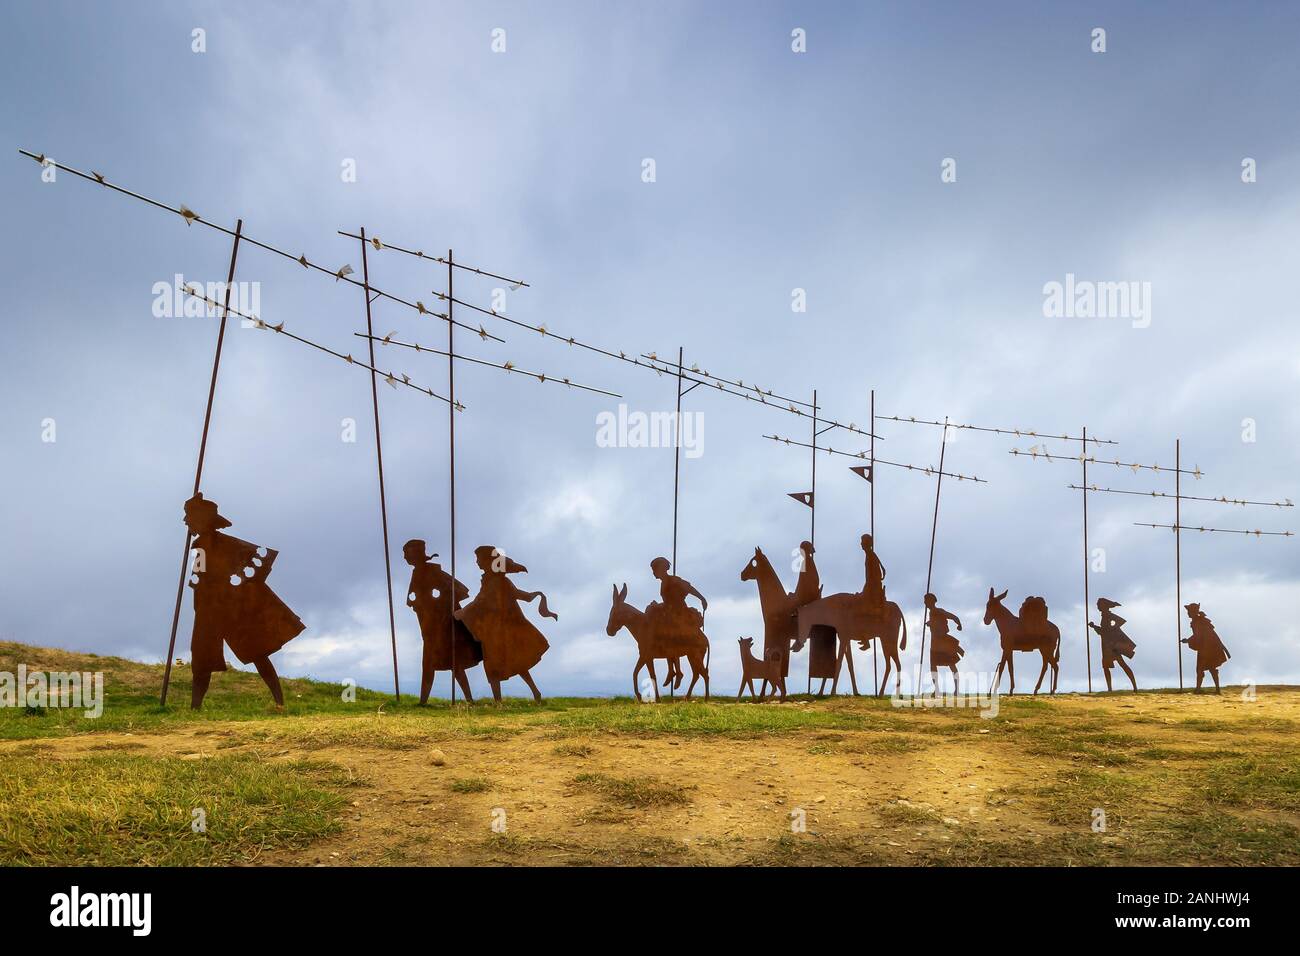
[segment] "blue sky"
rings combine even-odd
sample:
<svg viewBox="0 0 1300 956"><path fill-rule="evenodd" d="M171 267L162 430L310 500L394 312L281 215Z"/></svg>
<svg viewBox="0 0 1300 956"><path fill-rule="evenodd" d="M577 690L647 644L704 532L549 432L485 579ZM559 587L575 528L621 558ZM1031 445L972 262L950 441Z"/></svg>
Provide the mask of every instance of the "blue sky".
<svg viewBox="0 0 1300 956"><path fill-rule="evenodd" d="M0 637L159 660L166 648L183 500L190 494L215 322L153 317L154 282L222 280L230 249L223 237L66 175L46 184L20 145L201 214L318 261L361 269L354 229L528 279L532 288L508 293L506 313L617 351L675 353L715 373L819 400L831 416L865 425L873 387L879 413L1102 435L1120 459L1171 464L1175 437L1206 476L1190 492L1280 501L1296 495L1300 346L1294 290L1300 204L1299 11L1282 5L802 4L49 4L6 9L2 127L11 152L0 186L7 215L0 517ZM648 561L672 549L672 451L596 447L596 416L619 402L466 367L458 371L458 564L468 570L475 545L495 543L522 561L561 619L544 626L553 647L534 674L545 693L627 693L635 652L630 636L604 636L611 583L626 581L637 604L654 596ZM227 341L203 486L244 537L281 550L271 584L309 625L280 657L282 670L386 686L389 650L367 375L259 330L234 329ZM991 669L998 641L979 621L988 587L1045 595L1064 634L1062 687L1085 682L1078 468L1012 458L1015 439L960 433L946 465L990 483L944 487L933 574L940 603L963 616L968 669ZM808 454L762 440L770 432L806 440L808 421L699 389L685 403L704 418L704 453L683 467L678 569L708 596L716 690L737 684L736 637L761 633L754 590L737 575L757 544L777 561L807 535L808 512L784 494L808 488ZM1201 600L1233 654L1228 680L1300 681L1300 541L1200 535L1183 540L1183 600ZM1171 520L1171 506L1148 498L1092 496L1089 543L1107 555L1090 588L1124 602L1144 685L1175 682L1172 536L1131 522ZM402 598L401 541L418 536L447 556L446 412L428 398L382 389L381 405L404 688L418 677L419 631ZM361 351L362 293L245 247L237 278L260 283L262 317L346 351ZM875 519L891 593L909 615L914 670L934 489L928 478L881 467ZM671 410L674 382L496 323L504 343L465 343L466 352L610 388L634 411ZM859 588L867 489L840 458L818 461L817 557L827 592ZM1072 274L1089 280L1150 282L1152 322L1043 317L1043 285ZM444 287L442 271L390 252L370 256L375 285L415 299ZM927 465L938 460L938 429L880 422L880 456ZM1293 511L1188 505L1187 523L1298 531ZM379 302L378 331L441 346L442 324ZM446 368L431 356L383 352L386 364L442 391ZM1089 478L1108 487L1169 489L1167 477L1095 467ZM498 282L463 278L457 296L487 304ZM1107 30L1107 52L1090 51L1093 28ZM791 52L792 29L807 31L807 53ZM1258 182L1241 182L1243 158L1257 161ZM956 159L957 182L940 182L943 159ZM791 312L792 289L806 289L807 312ZM340 440L345 418L357 421L357 442ZM206 53L191 51L193 29L206 30ZM656 160L656 182L641 181L645 157ZM41 441L43 420L56 421L57 441Z"/></svg>

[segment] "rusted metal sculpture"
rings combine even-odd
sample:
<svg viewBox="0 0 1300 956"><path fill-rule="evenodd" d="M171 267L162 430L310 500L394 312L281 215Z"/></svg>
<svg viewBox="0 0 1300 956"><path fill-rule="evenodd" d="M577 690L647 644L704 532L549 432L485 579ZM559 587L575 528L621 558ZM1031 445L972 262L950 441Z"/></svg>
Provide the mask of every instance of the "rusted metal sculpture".
<svg viewBox="0 0 1300 956"><path fill-rule="evenodd" d="M214 672L227 670L222 642L228 645L242 663L253 664L270 690L277 707L283 707L283 692L270 656L305 629L301 619L265 584L278 552L222 533L232 523L221 515L215 502L205 499L199 491L184 504L184 522L191 534L194 559L190 585L194 592L194 621L191 646L192 709L200 709Z"/></svg>
<svg viewBox="0 0 1300 956"><path fill-rule="evenodd" d="M1230 658L1230 654L1219 637L1211 621L1195 602L1184 606L1189 616L1192 635L1183 641L1197 654L1196 665L1197 673L1196 692L1200 694L1204 676L1208 671L1214 680L1216 694L1221 692L1218 669Z"/></svg>
<svg viewBox="0 0 1300 956"><path fill-rule="evenodd" d="M742 666L742 678L736 699L740 700L747 685L752 696L761 701L765 699L769 682L783 701L786 696L785 677L781 669L783 658L775 648L769 653L765 651L765 658L761 661L752 654L753 637L745 637L738 640ZM761 679L761 691L756 693L753 682L755 678ZM788 664L788 653L783 661Z"/></svg>
<svg viewBox="0 0 1300 956"><path fill-rule="evenodd" d="M1038 651L1042 656L1043 664L1033 694L1038 693L1049 666L1052 672L1050 693L1055 693L1059 674L1060 644L1060 631L1048 618L1047 603L1042 597L1031 596L1024 600L1019 617L1001 604L1008 592L996 594L990 586L984 618L984 626L996 624L1000 637L1002 656L996 668L992 692L997 693L1004 665L1010 677L1010 693L1014 695L1014 674L1013 651Z"/></svg>
<svg viewBox="0 0 1300 956"><path fill-rule="evenodd" d="M798 609L798 638L792 650L799 651L806 641L814 640L818 634L830 635L831 647L838 636L839 652L828 656L824 647L819 654L816 642L811 646L809 662L810 677L825 678L833 678L832 694L836 693L840 668L847 663L853 694L858 694L851 645L856 640L864 652L872 640L879 639L887 667L876 695L882 695L892 669L896 676L896 686L901 687L901 662L898 651L906 648L906 622L898 605L886 598L884 588L884 567L873 552L871 535L862 535L862 544L865 554L866 581L862 592L835 594L809 602Z"/></svg>
<svg viewBox="0 0 1300 956"><path fill-rule="evenodd" d="M703 677L705 698L709 698L709 674L707 664L709 642L703 630L703 614L684 603L688 594L703 598L688 582L667 573L667 559L657 558L651 567L661 582L661 595L664 603L653 602L643 611L627 602L627 585L613 587L612 606L607 622L607 634L612 637L626 627L637 643L639 652L633 673L634 692L638 700L643 700L637 680L642 667L648 668L657 702L660 697L653 661L665 658L671 671L678 658L685 656L693 674L685 696L689 699L698 680Z"/></svg>
<svg viewBox="0 0 1300 956"><path fill-rule="evenodd" d="M763 650L763 662L778 658L782 678L788 677L791 644L797 639L797 610L801 606L821 597L821 589L812 543L805 541L800 544L799 571L795 591L791 593L786 592L777 574L760 548L755 547L754 555L740 572L741 581L756 581L764 627ZM759 697L766 696L768 681L764 681Z"/></svg>
<svg viewBox="0 0 1300 956"><path fill-rule="evenodd" d="M962 630L962 625L958 616L937 606L937 597L932 593L927 593L924 597L924 603L928 613L925 626L929 628L931 636L930 657L930 667L935 695L938 695L938 667L947 667L951 669L955 693L959 687L958 663L965 653L958 640L949 633L948 625L950 621L955 624L958 631Z"/></svg>
<svg viewBox="0 0 1300 956"><path fill-rule="evenodd" d="M1138 690L1136 680L1132 670L1124 659L1133 657L1137 647L1123 630L1126 620L1112 611L1121 604L1106 598L1098 598L1096 605L1101 617L1100 625L1089 622L1089 626L1100 638L1103 670L1108 691L1113 691L1111 668L1116 662L1130 679L1134 691Z"/></svg>
<svg viewBox="0 0 1300 956"><path fill-rule="evenodd" d="M473 636L464 622L454 618L453 613L469 595L468 588L431 559L438 555L426 555L426 541L413 538L403 546L403 557L413 569L407 591L406 605L414 610L420 625L423 646L420 706L426 705L438 670L451 670L467 701L473 701L466 670L483 661L482 646Z"/></svg>
<svg viewBox="0 0 1300 956"><path fill-rule="evenodd" d="M474 550L476 562L482 573L479 592L469 604L453 611L454 619L463 622L481 646L484 670L496 701L501 701L501 682L515 676L522 677L537 701L541 701L541 694L530 673L550 646L539 630L527 619L519 605L540 597L538 610L541 615L558 621L558 615L549 610L543 592L525 592L516 587L507 575L527 572L527 568L516 562L495 546L483 545Z"/></svg>

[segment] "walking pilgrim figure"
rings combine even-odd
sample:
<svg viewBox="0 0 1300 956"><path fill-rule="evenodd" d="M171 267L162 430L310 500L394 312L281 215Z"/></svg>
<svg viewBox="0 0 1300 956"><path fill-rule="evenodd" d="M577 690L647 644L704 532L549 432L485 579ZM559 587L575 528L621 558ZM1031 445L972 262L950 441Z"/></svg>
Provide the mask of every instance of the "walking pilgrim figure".
<svg viewBox="0 0 1300 956"><path fill-rule="evenodd" d="M1138 689L1133 671L1123 658L1133 658L1137 646L1122 629L1127 620L1114 613L1113 609L1121 604L1106 598L1099 598L1095 604L1101 616L1100 625L1089 622L1088 626L1099 635L1101 646L1103 671L1108 691L1113 691L1111 668L1117 663L1129 678L1134 691Z"/></svg>
<svg viewBox="0 0 1300 956"><path fill-rule="evenodd" d="M501 682L515 676L522 677L539 703L542 698L530 672L549 648L549 642L525 616L519 605L540 597L538 611L542 615L558 621L558 615L548 609L545 595L541 591L525 592L516 587L507 575L527 572L527 568L511 559L493 545L483 545L474 550L476 562L482 573L479 592L469 604L453 610L453 617L467 626L471 635L481 644L484 670L496 701L501 701Z"/></svg>
<svg viewBox="0 0 1300 956"><path fill-rule="evenodd" d="M412 569L405 603L417 614L423 641L422 672L419 705L426 705L438 670L454 670L453 677L469 703L473 701L466 670L483 662L483 650L464 622L454 618L453 613L469 595L467 586L458 580L454 581L441 565L431 560L439 555L427 555L425 540L413 539L403 545L403 556Z"/></svg>
<svg viewBox="0 0 1300 956"><path fill-rule="evenodd" d="M1196 666L1197 672L1196 693L1200 693L1205 675L1208 671L1213 678L1216 693L1221 693L1219 674L1219 668L1230 658L1230 654L1219 637L1211 621L1197 603L1190 603L1185 606L1191 624L1192 636L1181 641L1197 652Z"/></svg>
<svg viewBox="0 0 1300 956"><path fill-rule="evenodd" d="M184 520L192 536L191 547L195 556L189 585L194 591L194 619L191 644L192 709L200 709L214 672L227 670L223 641L243 664L253 664L269 689L278 708L284 705L281 683L269 657L305 629L302 620L265 584L278 553L221 532L232 523L219 513L217 503L205 499L200 491L184 504Z"/></svg>
<svg viewBox="0 0 1300 956"><path fill-rule="evenodd" d="M924 597L924 603L929 612L926 626L931 630L930 666L935 696L939 695L938 667L950 667L953 677L954 695L959 689L959 679L957 664L964 655L964 650L957 639L949 633L948 626L949 621L955 623L957 630L962 631L962 624L958 616L937 606L937 597L932 593L927 593Z"/></svg>

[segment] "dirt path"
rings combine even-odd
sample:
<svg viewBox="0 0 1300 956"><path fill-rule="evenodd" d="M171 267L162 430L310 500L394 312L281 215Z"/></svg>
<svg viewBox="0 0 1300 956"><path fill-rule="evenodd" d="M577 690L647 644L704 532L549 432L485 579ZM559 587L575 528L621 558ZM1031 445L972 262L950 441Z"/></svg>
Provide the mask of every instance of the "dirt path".
<svg viewBox="0 0 1300 956"><path fill-rule="evenodd" d="M944 863L1019 862L1099 861L1090 854L1122 854L1155 837L1134 814L1156 800L1167 815L1193 817L1204 809L1197 800L1198 754L1217 753L1226 761L1254 751L1294 764L1300 715L1300 691L1261 689L1259 698L1171 696L1058 697L1040 712L989 721L915 715L883 712L888 729L787 732L749 737L574 733L538 722L500 733L378 749L364 734L330 736L342 718L321 718L322 736L297 742L263 734L258 722L229 722L148 734L88 734L27 744L64 759L112 749L201 760L222 753L256 752L268 759L312 758L333 761L354 771L364 784L350 792L341 832L302 850L271 851L258 862L309 865L404 864L534 864ZM1123 810L1131 824L1095 831L1086 806L1063 819L1060 794L1117 780L1142 783L1141 802ZM1300 825L1300 813L1275 802L1239 811L1282 827Z"/></svg>

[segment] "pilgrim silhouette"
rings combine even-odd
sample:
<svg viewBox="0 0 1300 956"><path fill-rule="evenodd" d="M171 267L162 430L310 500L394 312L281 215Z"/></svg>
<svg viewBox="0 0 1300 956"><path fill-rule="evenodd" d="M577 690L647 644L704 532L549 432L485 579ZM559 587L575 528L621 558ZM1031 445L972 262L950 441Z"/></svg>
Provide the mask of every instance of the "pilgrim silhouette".
<svg viewBox="0 0 1300 956"><path fill-rule="evenodd" d="M627 601L628 588L625 582L621 588L613 585L612 604L605 631L612 638L624 627L630 632L638 646L638 658L633 670L633 689L638 702L643 699L637 677L644 666L648 669L655 701L660 701L660 693L654 666L655 659L665 659L670 669L685 655L693 673L685 698L690 699L697 680L702 676L705 684L705 698L709 697L709 677L706 662L710 644L702 629L689 619L684 627L681 619L676 620L660 611L652 618L650 611L654 603L644 611ZM698 612L687 606L686 610L698 616Z"/></svg>
<svg viewBox="0 0 1300 956"><path fill-rule="evenodd" d="M1191 624L1192 636L1181 641L1197 652L1196 666L1197 670L1196 692L1200 693L1205 673L1209 671L1214 681L1216 693L1221 693L1218 668L1230 658L1230 654L1219 637L1211 621L1195 602L1185 605Z"/></svg>
<svg viewBox="0 0 1300 956"><path fill-rule="evenodd" d="M651 563L651 571L654 577L660 581L660 595L662 603L652 602L645 610L650 626L662 635L688 633L693 629L703 630L703 612L690 607L686 602L686 597L695 596L701 603L703 611L707 611L707 600L689 581L670 573L671 564L666 557L657 557ZM672 680L674 688L679 687L683 677L679 659L671 656L668 660L668 673L663 686Z"/></svg>
<svg viewBox="0 0 1300 956"><path fill-rule="evenodd" d="M220 514L216 502L205 499L200 491L184 504L184 521L193 536L191 544L195 557L189 586L194 590L194 620L191 645L192 709L200 709L214 672L228 670L222 643L228 644L240 662L253 664L270 690L277 707L283 707L283 692L270 656L305 629L301 620L265 583L278 553L224 533L219 529L230 527L232 523Z"/></svg>
<svg viewBox="0 0 1300 956"><path fill-rule="evenodd" d="M1089 622L1089 627L1100 636L1103 669L1108 691L1113 691L1111 668L1117 662L1130 679L1134 691L1137 690L1136 680L1132 670L1124 659L1133 657L1137 646L1122 629L1127 620L1112 611L1121 604L1106 598L1098 598L1096 605L1101 617L1100 625Z"/></svg>
<svg viewBox="0 0 1300 956"><path fill-rule="evenodd" d="M426 555L426 542L421 539L412 539L403 546L403 556L412 569L406 600L407 606L413 609L419 621L423 642L420 706L426 705L438 670L451 670L467 701L473 700L466 672L467 668L475 666L483 660L482 646L472 635L464 622L454 618L453 613L469 595L468 588L458 580L453 583L451 575L431 559L438 555Z"/></svg>
<svg viewBox="0 0 1300 956"><path fill-rule="evenodd" d="M539 661L549 647L548 641L525 616L519 605L540 597L538 611L542 616L558 620L558 615L550 611L543 592L523 592L508 578L509 574L526 573L527 569L490 544L475 548L476 563L482 572L479 592L470 603L453 611L454 619L463 622L481 646L484 670L496 701L501 701L500 682L515 676L521 677L533 693L535 700L541 701L541 695L529 672Z"/></svg>
<svg viewBox="0 0 1300 956"><path fill-rule="evenodd" d="M955 693L959 687L957 664L964 655L964 651L956 638L950 635L948 628L949 621L955 623L957 630L962 630L961 621L957 616L937 606L937 597L932 593L927 593L924 597L924 605L929 611L926 626L931 630L930 668L936 697L938 693L938 668L942 666L949 667L952 671Z"/></svg>

